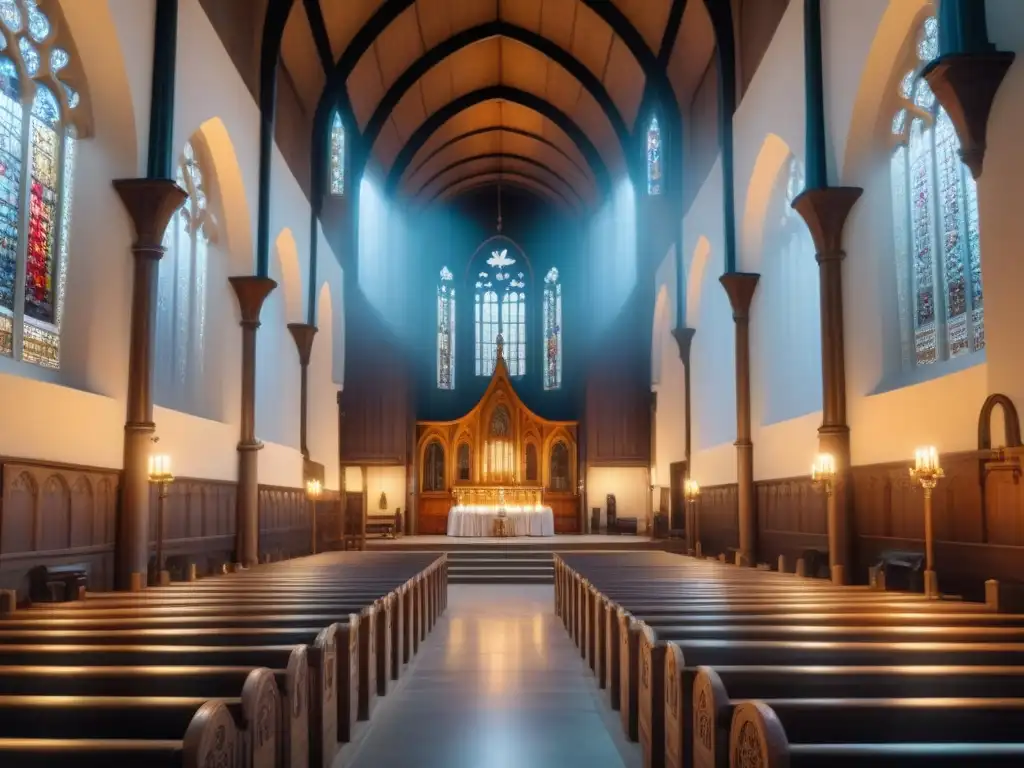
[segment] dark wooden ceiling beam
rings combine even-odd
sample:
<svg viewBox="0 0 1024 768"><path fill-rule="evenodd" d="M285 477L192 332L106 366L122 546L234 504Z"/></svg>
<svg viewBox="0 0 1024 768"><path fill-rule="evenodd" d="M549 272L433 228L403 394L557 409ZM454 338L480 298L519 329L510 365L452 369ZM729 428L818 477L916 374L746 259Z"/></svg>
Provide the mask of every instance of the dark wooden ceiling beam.
<svg viewBox="0 0 1024 768"><path fill-rule="evenodd" d="M526 29L500 21L493 21L459 32L428 51L407 68L395 81L376 107L363 132L363 143L367 152L371 151L386 121L392 114L404 95L434 67L461 50L476 43L498 37L514 40L535 49L561 66L580 83L595 100L609 121L626 158L631 157L633 140L621 113L602 83L585 65L552 41Z"/></svg>
<svg viewBox="0 0 1024 768"><path fill-rule="evenodd" d="M462 141L476 136L494 132L502 132L524 137L548 146L557 152L586 177L588 171L582 166L570 155L556 143L538 133L505 125L491 125L462 133L446 141L430 153L418 164L409 170L405 177L412 178L417 173L432 159L448 148Z"/></svg>
<svg viewBox="0 0 1024 768"><path fill-rule="evenodd" d="M328 34L326 27L320 0L304 0L305 11L308 19L317 51L325 76L329 75L334 66L333 55Z"/></svg>
<svg viewBox="0 0 1024 768"><path fill-rule="evenodd" d="M664 30L658 54L658 61L662 69L666 71L672 55L688 0L673 0L668 19Z"/></svg>
<svg viewBox="0 0 1024 768"><path fill-rule="evenodd" d="M602 157L594 144L574 120L549 102L533 94L506 86L489 86L466 94L453 100L431 115L407 140L399 152L387 177L387 189L390 194L394 194L405 170L417 152L438 129L453 116L477 104L492 100L502 100L516 103L533 110L548 118L562 129L576 145L593 170L600 189L606 194L611 188L611 177Z"/></svg>
<svg viewBox="0 0 1024 768"><path fill-rule="evenodd" d="M544 173L549 175L567 189L579 203L585 204L584 199L572 183L542 162L530 157L515 153L496 152L473 155L465 157L451 163L439 170L416 189L412 196L418 197L433 183L445 174L471 162L482 160L513 160L523 162L535 167ZM503 168L499 163L498 171Z"/></svg>
<svg viewBox="0 0 1024 768"><path fill-rule="evenodd" d="M430 205L446 194L450 189L470 180L493 176L500 177L502 181L506 178L514 179L519 178L526 179L542 187L569 209L578 213L579 209L566 197L542 178L523 171L514 171L495 169L491 169L483 171L479 171L456 178L447 183L427 200L425 205ZM486 183L497 185L498 179Z"/></svg>

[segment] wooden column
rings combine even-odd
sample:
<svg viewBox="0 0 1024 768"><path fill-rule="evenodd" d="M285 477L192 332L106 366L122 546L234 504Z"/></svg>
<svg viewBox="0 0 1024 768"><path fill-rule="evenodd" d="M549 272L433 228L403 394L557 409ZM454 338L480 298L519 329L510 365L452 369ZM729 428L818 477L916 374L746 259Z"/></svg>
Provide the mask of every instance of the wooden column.
<svg viewBox="0 0 1024 768"><path fill-rule="evenodd" d="M684 367L684 446L686 466L686 478L691 476L691 437L692 433L691 420L691 376L690 355L692 347L692 342L696 329L685 327L678 327L672 330L672 334L677 343L681 360Z"/></svg>
<svg viewBox="0 0 1024 768"><path fill-rule="evenodd" d="M135 231L133 247L133 280L130 325L129 371L123 457L124 474L121 480L115 565L115 588L120 590L141 589L147 582L150 543L148 458L155 426L153 422L152 378L158 266L165 250L162 244L163 235L171 218L188 196L172 179L124 179L114 181L114 185L132 221Z"/></svg>
<svg viewBox="0 0 1024 768"><path fill-rule="evenodd" d="M296 344L299 357L300 371L300 449L307 462L310 458L307 439L308 389L308 369L310 361L312 346L317 330L316 326L310 323L291 323L287 326Z"/></svg>
<svg viewBox="0 0 1024 768"><path fill-rule="evenodd" d="M255 430L256 344L262 306L266 298L278 284L268 277L250 276L236 276L229 279L238 300L241 313L242 347L240 439L238 445L239 463L236 514L236 562L248 567L258 563L259 526L258 499L258 451L264 446L256 438Z"/></svg>
<svg viewBox="0 0 1024 768"><path fill-rule="evenodd" d="M360 467L362 479L362 507L359 534L359 547L360 551L365 550L366 546L366 528L369 502L368 475L368 467L364 465Z"/></svg>
<svg viewBox="0 0 1024 768"><path fill-rule="evenodd" d="M728 295L733 312L735 328L735 369L737 437L735 444L737 452L738 513L739 547L743 565L753 566L756 561L756 513L753 482L753 446L751 438L751 416L749 342L749 309L760 275L755 273L730 272L721 276L720 280Z"/></svg>
<svg viewBox="0 0 1024 768"><path fill-rule="evenodd" d="M851 546L851 495L847 480L850 463L850 434L846 411L845 368L842 281L842 263L846 255L842 248L843 229L850 211L864 190L854 187L827 187L807 190L794 199L792 206L806 222L814 242L819 269L823 413L819 436L819 451L835 456L837 475L833 488L834 513L829 521L830 565L842 565L848 575L853 564Z"/></svg>
<svg viewBox="0 0 1024 768"><path fill-rule="evenodd" d="M985 3L974 0L943 0L938 8L940 56L927 65L922 73L940 103L948 113L959 137L961 157L976 179L981 177L987 144L987 123L995 96L1015 57L1014 53L997 51L988 38Z"/></svg>

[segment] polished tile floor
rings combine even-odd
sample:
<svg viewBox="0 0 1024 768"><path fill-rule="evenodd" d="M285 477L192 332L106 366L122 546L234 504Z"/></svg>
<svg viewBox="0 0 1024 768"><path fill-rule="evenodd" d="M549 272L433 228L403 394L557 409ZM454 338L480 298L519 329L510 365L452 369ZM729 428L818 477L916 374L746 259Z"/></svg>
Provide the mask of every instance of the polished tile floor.
<svg viewBox="0 0 1024 768"><path fill-rule="evenodd" d="M448 608L396 689L381 701L368 728L341 756L346 768L628 768L641 765L640 747L625 740L615 712L611 711L560 621L553 613L553 586L452 585L449 589Z"/></svg>

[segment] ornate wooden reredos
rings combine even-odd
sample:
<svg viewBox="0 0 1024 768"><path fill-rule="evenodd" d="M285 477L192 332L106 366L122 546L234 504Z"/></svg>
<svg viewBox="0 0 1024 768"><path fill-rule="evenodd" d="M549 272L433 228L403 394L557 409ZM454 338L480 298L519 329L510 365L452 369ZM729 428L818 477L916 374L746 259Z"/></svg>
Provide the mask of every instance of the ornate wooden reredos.
<svg viewBox="0 0 1024 768"><path fill-rule="evenodd" d="M579 531L577 485L577 421L549 421L532 412L517 395L509 378L499 334L497 360L491 381L478 403L463 417L452 421L417 421L416 480L419 533L444 533L453 490L461 488L525 487L541 489L544 502L554 509L556 532Z"/></svg>

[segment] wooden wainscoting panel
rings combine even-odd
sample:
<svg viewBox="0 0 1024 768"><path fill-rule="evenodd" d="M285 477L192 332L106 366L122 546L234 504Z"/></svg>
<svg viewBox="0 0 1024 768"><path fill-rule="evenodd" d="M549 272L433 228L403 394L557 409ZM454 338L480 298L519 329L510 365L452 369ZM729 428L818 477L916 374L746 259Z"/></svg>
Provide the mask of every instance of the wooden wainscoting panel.
<svg viewBox="0 0 1024 768"><path fill-rule="evenodd" d="M448 514L452 504L452 498L450 493L446 492L424 492L419 494L417 508L419 517L418 522L417 533L423 535L447 534L447 522Z"/></svg>
<svg viewBox="0 0 1024 768"><path fill-rule="evenodd" d="M822 487L816 487L807 476L755 482L756 505L758 516L758 561L777 564L779 555L785 555L790 568L806 549L827 550L827 499Z"/></svg>
<svg viewBox="0 0 1024 768"><path fill-rule="evenodd" d="M733 484L703 487L696 509L699 516L699 530L704 555L715 556L738 546L738 486Z"/></svg>
<svg viewBox="0 0 1024 768"><path fill-rule="evenodd" d="M0 588L24 589L26 573L36 565L83 564L89 569L89 588L94 589L109 589L112 578L114 537L119 481L119 471L99 468L13 459L0 459L0 476L3 490L0 496Z"/></svg>
<svg viewBox="0 0 1024 768"><path fill-rule="evenodd" d="M544 504L552 508L553 514L554 529L556 534L580 534L579 509L579 497L574 494L557 493L545 490L544 497Z"/></svg>

